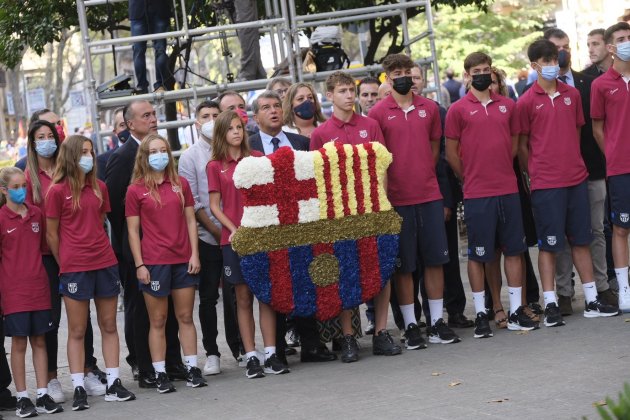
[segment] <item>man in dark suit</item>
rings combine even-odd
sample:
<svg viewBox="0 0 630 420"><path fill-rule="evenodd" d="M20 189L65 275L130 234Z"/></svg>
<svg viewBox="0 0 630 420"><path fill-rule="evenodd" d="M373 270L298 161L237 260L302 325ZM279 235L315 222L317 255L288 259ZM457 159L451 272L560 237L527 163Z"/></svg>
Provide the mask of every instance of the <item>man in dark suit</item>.
<svg viewBox="0 0 630 420"><path fill-rule="evenodd" d="M592 123L590 116L590 103L591 83L595 79L571 69L571 58L569 38L565 32L556 28L545 30L544 37L556 45L559 53L558 62L560 69L559 80L576 88L580 93L585 121L585 125L581 129L580 145L582 156L588 171L588 186L593 240L590 246L593 264L593 270L600 301L609 305L618 306L617 298L610 289L608 282L606 256L606 245L604 235L604 228L606 189L605 179L606 175L605 160L593 136ZM574 293L571 278L573 263L570 250L567 245L564 250L558 253L556 263L556 283L559 307L562 315L568 315L572 313L571 297Z"/></svg>
<svg viewBox="0 0 630 420"><path fill-rule="evenodd" d="M141 140L150 133L157 133L157 120L154 108L148 101L135 100L124 108L123 117L130 133L129 139L111 155L106 167L105 180L110 196L111 210L108 216L112 230L112 245L121 264L121 272L125 271L125 276L120 277L127 280L124 285L125 313L125 338L133 342L127 360L134 370L138 369L139 387L149 388L156 387L148 344L149 320L143 296L138 289L133 258L129 247L125 213L125 195L130 182L137 152ZM182 379L186 377L186 370L181 361L180 347L177 324L173 314L172 303L169 298L169 311L166 328L167 344L167 372L171 378Z"/></svg>
<svg viewBox="0 0 630 420"><path fill-rule="evenodd" d="M106 152L102 153L97 156L97 178L105 182L105 175L107 163L112 154L126 141L129 136L129 134L123 115L123 108L119 108L114 111L114 126L113 131L114 135L113 142L113 148Z"/></svg>
<svg viewBox="0 0 630 420"><path fill-rule="evenodd" d="M309 151L309 140L306 136L282 132L283 118L282 103L278 94L272 91L265 91L256 98L253 103L254 118L258 125L260 131L249 138L250 147L267 155L276 151L279 147L288 146L295 150ZM301 339L301 362L320 362L336 360L336 355L330 353L326 346L320 342L316 322L313 318L304 318L294 317L295 327ZM277 313L276 344L276 354L285 359L287 345L285 340L286 328L286 316Z"/></svg>

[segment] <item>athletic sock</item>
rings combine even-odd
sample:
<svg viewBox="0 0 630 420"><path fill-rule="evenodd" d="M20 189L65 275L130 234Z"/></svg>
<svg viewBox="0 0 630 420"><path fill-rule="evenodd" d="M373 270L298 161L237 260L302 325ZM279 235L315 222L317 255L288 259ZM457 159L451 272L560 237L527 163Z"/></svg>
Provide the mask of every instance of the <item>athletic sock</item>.
<svg viewBox="0 0 630 420"><path fill-rule="evenodd" d="M481 290L483 291L477 292L472 292L474 305L475 309L475 314L481 313L479 312L485 313L485 291Z"/></svg>
<svg viewBox="0 0 630 420"><path fill-rule="evenodd" d="M152 364L156 373L166 373L165 362L166 361L160 361L158 362L153 362Z"/></svg>
<svg viewBox="0 0 630 420"><path fill-rule="evenodd" d="M415 317L414 304L412 303L413 304L399 305L399 306L401 313L402 313L405 326L405 330L411 324L416 324L417 321Z"/></svg>
<svg viewBox="0 0 630 420"><path fill-rule="evenodd" d="M84 380L84 376L85 376L83 372L79 373L71 373L71 377L73 388L81 387L85 387Z"/></svg>
<svg viewBox="0 0 630 420"><path fill-rule="evenodd" d="M106 368L107 380L107 386L108 388L112 386L115 380L119 378L119 368L117 367L115 368Z"/></svg>
<svg viewBox="0 0 630 420"><path fill-rule="evenodd" d="M37 388L37 398L41 398L43 396L47 394L47 388Z"/></svg>
<svg viewBox="0 0 630 420"><path fill-rule="evenodd" d="M24 398L29 398L28 393L28 391L24 390L26 391L20 391L16 392L16 397L17 399Z"/></svg>
<svg viewBox="0 0 630 420"><path fill-rule="evenodd" d="M431 319L431 325L435 325L435 324L438 320L442 318L443 312L443 299L430 299L428 300Z"/></svg>
<svg viewBox="0 0 630 420"><path fill-rule="evenodd" d="M522 291L522 287L508 287L509 298L510 306L510 313L515 313L517 309L521 306L522 296L521 298Z"/></svg>
<svg viewBox="0 0 630 420"><path fill-rule="evenodd" d="M196 354L194 355L184 356L184 362L189 372L192 367L197 367L197 356Z"/></svg>
<svg viewBox="0 0 630 420"><path fill-rule="evenodd" d="M615 268L615 272L619 289L617 289L621 292L628 289L629 285L628 274L628 266L620 268Z"/></svg>
<svg viewBox="0 0 630 420"><path fill-rule="evenodd" d="M271 357L272 355L276 353L276 347L274 346L270 346L268 347L264 347L265 357L265 359L267 359Z"/></svg>
<svg viewBox="0 0 630 420"><path fill-rule="evenodd" d="M596 300L598 292L597 294L596 283L593 281L591 281L587 283L583 283L583 287L585 298L587 304Z"/></svg>
<svg viewBox="0 0 630 420"><path fill-rule="evenodd" d="M544 291L543 293L544 303L546 307L549 303L556 303L557 305L557 300L556 296L555 291Z"/></svg>

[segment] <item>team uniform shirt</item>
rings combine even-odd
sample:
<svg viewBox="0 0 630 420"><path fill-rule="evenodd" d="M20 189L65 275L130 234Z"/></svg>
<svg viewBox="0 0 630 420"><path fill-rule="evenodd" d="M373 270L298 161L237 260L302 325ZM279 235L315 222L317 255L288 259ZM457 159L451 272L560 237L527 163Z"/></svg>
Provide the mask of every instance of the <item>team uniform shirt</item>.
<svg viewBox="0 0 630 420"><path fill-rule="evenodd" d="M437 180L431 142L439 142L442 135L442 131L438 105L432 101L414 94L412 104L407 110L402 110L391 95L378 102L369 112L369 117L377 121L383 133L386 147L393 155L393 161L388 170L388 179L387 185L389 201L395 206L413 205L442 199Z"/></svg>
<svg viewBox="0 0 630 420"><path fill-rule="evenodd" d="M51 309L49 282L48 277L42 262L41 253L45 242L42 212L35 206L27 205L27 214L24 218L11 210L5 205L0 210L0 291L2 311L4 315L20 312L25 312Z"/></svg>
<svg viewBox="0 0 630 420"><path fill-rule="evenodd" d="M27 190L26 203L36 206L40 209L44 223L42 225L42 232L45 239L45 217L46 219L45 202L46 196L49 189L52 184L52 179L43 170L39 170L38 177L40 184L40 203L34 203L33 198L33 190L29 171L25 171L25 174L27 182ZM51 255L51 252L46 241L44 239L44 247L42 250L42 254L47 255Z"/></svg>
<svg viewBox="0 0 630 420"><path fill-rule="evenodd" d="M316 128L312 133L310 139L310 150L317 150L330 141L337 141L346 144L357 145L368 142L378 142L385 145L383 134L378 123L373 119L356 114L353 114L349 122L345 122L339 119L333 114L332 117Z"/></svg>
<svg viewBox="0 0 630 420"><path fill-rule="evenodd" d="M604 120L604 130L606 166L607 175L612 176L630 173L630 142L628 138L630 131L630 90L629 81L625 81L621 75L611 66L607 72L593 81L591 88L591 118Z"/></svg>
<svg viewBox="0 0 630 420"><path fill-rule="evenodd" d="M59 257L60 273L80 272L97 270L115 265L117 261L103 225L103 215L111 210L107 188L104 182L97 180L102 196L102 202L95 194L88 180L82 189L80 195L80 207L73 211L72 204L72 194L69 183L66 179L65 181L59 184L52 185L49 190L46 201L46 218L59 219Z"/></svg>
<svg viewBox="0 0 630 420"><path fill-rule="evenodd" d="M589 177L580 150L580 138L576 129L585 124L580 94L576 89L563 83L557 83L557 92L552 98L542 89L536 80L530 89L523 94L517 103L517 109L521 134L529 136L529 149L528 170L530 178L531 190L559 188L577 185Z"/></svg>
<svg viewBox="0 0 630 420"><path fill-rule="evenodd" d="M466 96L452 105L448 110L445 127L445 135L447 139L458 140L460 147L460 156L462 161L464 181L463 188L464 198L471 199L504 195L519 192L513 168L512 147L512 136L519 134L518 119L515 110L515 104L511 99L491 93L490 100L485 106L470 91Z"/></svg>
<svg viewBox="0 0 630 420"><path fill-rule="evenodd" d="M235 186L233 180L233 174L237 164L242 160L242 157L237 160L228 157L228 159L219 161L215 160L209 162L207 166L207 171L209 192L219 192L221 196L222 211L236 227L239 227L243 214L243 204L241 195ZM231 233L229 229L224 226L222 228L221 245L230 245L229 238ZM259 157L264 155L257 151L251 151L251 156Z"/></svg>
<svg viewBox="0 0 630 420"><path fill-rule="evenodd" d="M157 191L161 202L157 202L143 182L132 183L127 190L125 204L125 217L139 216L142 232L141 247L144 264L154 265L177 264L188 263L192 255L192 251L184 209L186 207L193 207L195 203L190 186L187 180L180 176L181 187L175 185L167 178L158 186ZM183 207L180 195L182 193L184 200Z"/></svg>

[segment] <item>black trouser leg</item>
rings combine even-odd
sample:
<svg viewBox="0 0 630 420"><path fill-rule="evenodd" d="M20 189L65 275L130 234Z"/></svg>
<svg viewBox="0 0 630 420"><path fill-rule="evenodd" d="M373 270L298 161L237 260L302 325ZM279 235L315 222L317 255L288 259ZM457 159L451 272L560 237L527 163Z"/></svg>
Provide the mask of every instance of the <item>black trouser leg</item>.
<svg viewBox="0 0 630 420"><path fill-rule="evenodd" d="M132 368L138 365L134 341L134 320L133 320L136 302L134 297L138 292L138 286L135 274L135 266L119 257L119 271L121 282L124 292L123 296L124 312L124 336L126 345L128 349L128 355L125 359Z"/></svg>
<svg viewBox="0 0 630 420"><path fill-rule="evenodd" d="M448 247L450 258L449 262L443 265L444 275L444 304L449 316L464 312L466 304L466 297L462 282L459 263L459 246L457 228L457 218L453 215L450 220L445 223L447 237Z"/></svg>
<svg viewBox="0 0 630 420"><path fill-rule="evenodd" d="M48 359L48 372L56 372L58 367L57 363L58 355L58 332L61 315L61 297L59 293L59 267L52 255L44 255L42 258L43 264L48 275L51 295L51 314L54 325L54 329L45 333L45 340Z"/></svg>
<svg viewBox="0 0 630 420"><path fill-rule="evenodd" d="M199 240L199 250L201 265L199 291L199 317L202 335L202 343L207 356L212 355L220 356L217 344L218 329L217 328L217 314L216 307L219 296L219 285L222 273L222 254L219 246L207 244L203 241Z"/></svg>
<svg viewBox="0 0 630 420"><path fill-rule="evenodd" d="M236 314L236 303L234 290L234 286L224 281L223 284L223 298L224 320L224 324L226 340L234 358L238 358L241 352L243 351Z"/></svg>

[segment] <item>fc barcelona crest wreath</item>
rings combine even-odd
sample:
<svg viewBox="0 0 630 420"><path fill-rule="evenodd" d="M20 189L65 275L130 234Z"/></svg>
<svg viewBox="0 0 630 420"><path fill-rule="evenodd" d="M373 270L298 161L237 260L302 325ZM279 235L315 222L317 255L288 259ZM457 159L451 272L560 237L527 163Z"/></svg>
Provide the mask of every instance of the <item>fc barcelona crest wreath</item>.
<svg viewBox="0 0 630 420"><path fill-rule="evenodd" d="M303 152L284 147L269 156L244 158L234 172L234 183L241 192L244 200L244 212L240 227L233 237L232 246L241 257L242 273L252 291L260 301L270 304L276 311L302 317L316 316L320 320L330 319L345 309L353 308L377 295L393 274L397 254L401 220L388 201L384 188L384 177L393 157L382 144L369 142L361 145L346 145L330 142L318 151Z"/></svg>

